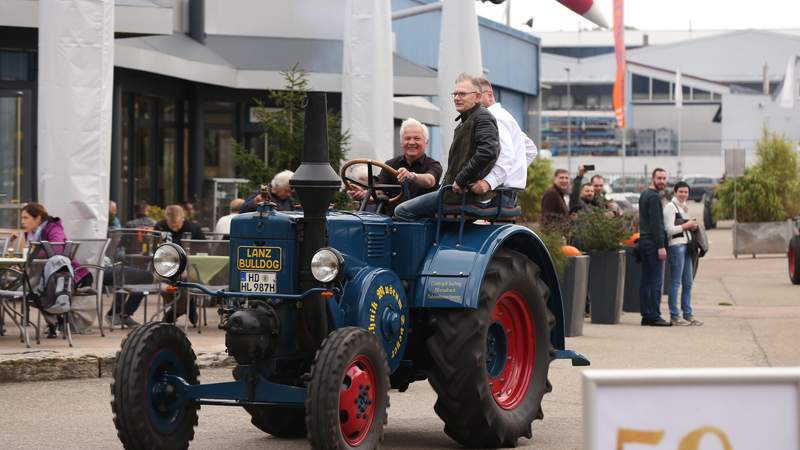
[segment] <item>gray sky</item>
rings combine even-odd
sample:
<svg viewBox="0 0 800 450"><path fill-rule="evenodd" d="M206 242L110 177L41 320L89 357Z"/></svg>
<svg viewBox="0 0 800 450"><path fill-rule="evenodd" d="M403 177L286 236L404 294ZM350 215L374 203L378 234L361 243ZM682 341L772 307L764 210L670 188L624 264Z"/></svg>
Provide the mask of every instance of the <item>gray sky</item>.
<svg viewBox="0 0 800 450"><path fill-rule="evenodd" d="M626 25L645 30L688 30L691 24L692 29L731 29L754 28L759 29L800 28L800 0L634 0L626 0L625 5L625 19ZM521 24L534 16L533 31L578 30L579 26L585 29L592 29L595 25L582 18L554 0L511 0L512 10L512 26L519 28L528 28ZM479 14L500 22L505 22L505 4L475 3ZM613 0L593 0L599 6L610 26L612 25L612 10Z"/></svg>

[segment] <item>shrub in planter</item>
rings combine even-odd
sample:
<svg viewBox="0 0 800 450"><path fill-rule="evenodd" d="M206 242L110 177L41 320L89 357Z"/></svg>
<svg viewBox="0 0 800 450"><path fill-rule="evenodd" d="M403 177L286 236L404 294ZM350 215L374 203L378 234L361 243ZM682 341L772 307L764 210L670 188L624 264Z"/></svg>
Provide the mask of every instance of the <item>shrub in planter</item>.
<svg viewBox="0 0 800 450"><path fill-rule="evenodd" d="M736 196L734 196L734 180L729 178L721 183L717 191L718 200L714 206L714 215L718 220L733 218L734 197L736 202L738 222L746 223L753 222L777 222L792 218L800 213L800 173L797 155L792 148L792 144L776 133L770 133L765 129L761 139L757 144L757 163L746 171L745 176L736 178Z"/></svg>
<svg viewBox="0 0 800 450"><path fill-rule="evenodd" d="M625 280L625 253L622 249L621 242L631 234L630 229L626 227L625 218L607 215L605 210L589 207L579 213L571 235L580 243L582 249L588 252L590 257L589 272L589 294L591 302L591 318L593 323L602 323L611 324L618 323L621 314Z"/></svg>
<svg viewBox="0 0 800 450"><path fill-rule="evenodd" d="M528 168L527 173L527 180L525 189L519 196L519 200L520 206L523 212L523 220L527 222L536 222L539 218L541 207L541 200L544 193L552 184L553 172L552 160L540 156L536 158Z"/></svg>

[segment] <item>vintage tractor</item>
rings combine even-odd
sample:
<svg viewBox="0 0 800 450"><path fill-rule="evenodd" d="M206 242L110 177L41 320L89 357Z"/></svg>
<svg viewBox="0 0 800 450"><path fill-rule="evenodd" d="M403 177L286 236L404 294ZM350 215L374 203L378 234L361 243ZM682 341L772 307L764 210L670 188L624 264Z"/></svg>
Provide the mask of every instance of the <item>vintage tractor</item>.
<svg viewBox="0 0 800 450"><path fill-rule="evenodd" d="M447 434L466 447L515 446L520 437L531 437L532 420L542 418L541 399L552 388L546 376L552 358L572 359L573 365L588 365L586 357L565 349L561 297L555 271L545 246L530 229L496 221L504 214L498 209L491 222L475 223L460 208L455 219L442 218L416 223L399 223L381 214L329 210L329 203L342 182L328 163L324 94L310 93L307 101L304 160L291 181L304 212L276 212L271 204L262 203L256 212L235 217L231 228L229 290L214 292L180 279L188 258L177 244L162 244L154 254L154 272L177 287L201 290L221 300L220 314L227 350L237 363L230 383L198 384L199 372L189 340L177 326L154 322L134 329L123 342L113 374L111 403L119 438L127 449L184 449L193 438L200 405L242 406L251 416L253 425L275 437L307 437L314 449L376 448L382 440L389 402L389 388L405 391L411 382L428 379L438 396L435 408ZM376 187L371 180L365 186L372 194Z"/></svg>

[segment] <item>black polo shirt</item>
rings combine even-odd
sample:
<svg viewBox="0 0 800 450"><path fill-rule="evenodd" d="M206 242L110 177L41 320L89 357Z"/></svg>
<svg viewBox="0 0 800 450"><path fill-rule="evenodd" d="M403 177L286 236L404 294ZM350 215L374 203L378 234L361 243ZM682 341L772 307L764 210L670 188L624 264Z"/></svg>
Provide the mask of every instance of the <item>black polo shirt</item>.
<svg viewBox="0 0 800 450"><path fill-rule="evenodd" d="M419 174L430 174L434 176L435 184L433 187L425 189L413 183L409 183L409 191L412 198L434 191L438 189L443 170L440 163L427 155L425 153L419 158L409 165L403 154L385 162L389 166L395 169L406 168L408 171ZM395 177L382 170L378 177L378 184L400 184ZM387 192L387 194L396 195L396 193Z"/></svg>

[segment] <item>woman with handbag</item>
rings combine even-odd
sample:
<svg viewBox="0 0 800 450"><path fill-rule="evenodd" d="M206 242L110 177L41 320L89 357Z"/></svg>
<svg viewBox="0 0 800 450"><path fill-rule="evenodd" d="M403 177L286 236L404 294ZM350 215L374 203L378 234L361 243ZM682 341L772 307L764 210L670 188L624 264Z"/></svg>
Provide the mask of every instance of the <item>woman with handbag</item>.
<svg viewBox="0 0 800 450"><path fill-rule="evenodd" d="M702 325L704 323L694 316L691 305L691 292L693 281L693 256L690 250L692 235L691 231L698 227L697 221L689 216L687 202L689 195L689 185L682 181L675 184L673 199L663 207L664 227L669 240L668 255L668 261L670 272L668 295L668 301L672 326ZM679 311L677 303L678 290L681 289L681 305Z"/></svg>

